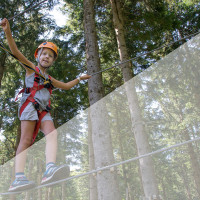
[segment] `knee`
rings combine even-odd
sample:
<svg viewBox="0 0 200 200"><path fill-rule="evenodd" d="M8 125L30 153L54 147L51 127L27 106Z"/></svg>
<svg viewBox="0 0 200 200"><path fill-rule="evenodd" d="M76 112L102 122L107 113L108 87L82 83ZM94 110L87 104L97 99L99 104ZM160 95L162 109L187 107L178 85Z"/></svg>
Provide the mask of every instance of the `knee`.
<svg viewBox="0 0 200 200"><path fill-rule="evenodd" d="M29 137L25 136L20 138L20 142L19 145L25 148L27 148L31 146L32 142L32 137Z"/></svg>
<svg viewBox="0 0 200 200"><path fill-rule="evenodd" d="M46 135L46 139L49 140L55 140L53 141L57 140L57 131L54 131Z"/></svg>

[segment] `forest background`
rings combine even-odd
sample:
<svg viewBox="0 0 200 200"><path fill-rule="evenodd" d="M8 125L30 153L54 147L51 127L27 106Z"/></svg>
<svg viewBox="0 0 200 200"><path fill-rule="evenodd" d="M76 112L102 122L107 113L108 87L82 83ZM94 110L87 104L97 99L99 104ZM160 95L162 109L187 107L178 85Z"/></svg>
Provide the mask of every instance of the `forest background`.
<svg viewBox="0 0 200 200"><path fill-rule="evenodd" d="M106 71L98 76L102 76L96 79L96 84L101 85L101 94L94 101L91 95L92 91L88 90L88 84L94 85L95 83L82 82L69 91L54 90L52 100L52 114L56 127L61 126L94 103L94 102L111 93L131 78L142 73L152 65L189 40L191 38L183 39L187 36L198 32L200 23L200 0L121 0L110 1L74 0L64 0L62 4L57 1L50 0L40 6L10 21L12 32L18 47L30 60L34 60L34 52L39 44L51 36L51 41L56 43L59 48L59 57L49 71L50 75L59 80L66 82L74 79L82 73L91 73L90 62L88 58L88 43L86 23L87 3L91 6L94 12L95 27L97 48L98 52L99 65L95 72L105 69L123 61L123 52L121 55L119 45L120 41L115 32L118 26L122 24L127 54L127 59L136 58L129 62L132 73L128 78L120 66ZM156 179L154 191L157 198L170 199L200 199L200 170L199 159L200 147L198 143L193 143L169 154L157 156L154 162L155 174L145 178ZM24 85L25 72L18 63L1 50L0 57L0 164L3 165L15 156L20 136L20 122L18 118L18 107L14 99L17 94ZM139 105L145 107L141 115L151 117L155 123L148 127L151 133L148 137L148 143L153 151L162 147L194 138L199 129L199 109L192 117L195 121L190 121L191 116L182 121L181 111L177 117L177 101L183 98L180 89L175 98L169 97L159 102L162 106L162 111L156 107L151 107L152 100L150 96L145 96L145 105ZM115 190L117 195L126 200L139 199L148 196L147 184L139 162L134 162L120 167L116 173L118 180L119 191ZM91 142L87 133L83 131L77 132L72 132L64 145L66 153L66 162L75 169L73 175L91 169ZM137 140L129 131L123 130L124 135L116 134L114 127L111 134L112 149L115 161L125 160L138 155ZM105 192L103 187L96 185L96 192L90 188L92 180L87 178L70 181L62 194L67 199L99 199L100 194ZM34 5L40 1L6 1L2 0L0 7L0 16L9 18ZM59 27L49 13L56 5L60 7L63 14L67 18L65 26ZM176 130L174 124L168 123L168 126L162 127L156 125L156 119L160 119L164 114L166 120L172 117L180 119L182 128ZM114 18L115 14L113 4L119 4L121 15L118 23ZM161 91L156 83L156 76L153 82L148 82L145 88L158 87L154 94L159 95ZM199 100L198 90L193 90L194 104L190 104L189 109L196 108L195 102ZM0 31L1 42L7 46L4 33ZM152 50L175 42L171 45L152 52ZM170 100L173 106L165 107L165 103ZM44 136L40 133L37 138L37 142ZM124 118L121 123L126 124L128 119ZM160 130L169 134L160 135ZM50 191L48 195L54 196L54 192ZM193 74L188 68L187 74ZM169 94L173 93L169 87ZM117 123L112 121L110 115L110 122ZM194 73L191 77L196 77ZM93 145L97 144L93 140Z"/></svg>

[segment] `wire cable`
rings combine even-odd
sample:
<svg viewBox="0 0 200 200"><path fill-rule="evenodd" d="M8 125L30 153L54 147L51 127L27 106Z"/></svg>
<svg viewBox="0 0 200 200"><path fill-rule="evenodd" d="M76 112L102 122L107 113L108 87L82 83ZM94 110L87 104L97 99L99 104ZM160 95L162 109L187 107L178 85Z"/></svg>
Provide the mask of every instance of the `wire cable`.
<svg viewBox="0 0 200 200"><path fill-rule="evenodd" d="M118 64L112 66L103 70L96 72L90 75L93 76L106 71L119 66L120 65L122 65L133 60L135 60L139 57L142 56L147 55L154 52L155 51L159 50L166 47L169 47L176 43L186 39L190 37L196 36L196 35L200 33L200 31L196 32L192 34L186 36L176 41L172 42L168 44L166 44L162 46L152 50L148 52L142 53L141 53L133 58L123 61Z"/></svg>
<svg viewBox="0 0 200 200"><path fill-rule="evenodd" d="M142 53L139 55L135 56L135 57L124 61L116 65L114 65L110 67L100 71L92 74L91 76L93 76L103 72L119 66L120 65L124 64L138 58L138 57L142 56L147 55L155 51L159 50L163 48L168 47L176 43L186 39L190 37L196 36L196 35L200 33L200 31L199 31L197 32L196 32L187 36L185 36L185 37L174 42L168 43L170 44L164 45L162 46L152 50L148 52ZM5 50L10 54L13 54L10 52L0 43L0 48L1 48ZM1 113L3 111L7 111L7 108L6 108L2 110L1 109ZM17 104L12 107L19 105ZM55 89L53 90L58 90L56 89Z"/></svg>
<svg viewBox="0 0 200 200"><path fill-rule="evenodd" d="M8 50L0 43L0 48L2 48L4 50L11 56L19 62L21 62L19 63L30 69L36 73L38 75L44 80L46 80L46 79L43 75L39 73L34 69L28 65L19 60L19 59Z"/></svg>
<svg viewBox="0 0 200 200"><path fill-rule="evenodd" d="M146 154L131 158L132 159L125 160L121 162L116 163L102 167L101 167L97 169L93 170L83 173L73 176L57 181L43 185L38 186L29 190L34 190L41 189L45 187L47 187L58 184L64 182L74 179L94 174L99 173L102 171L109 170L112 172L115 171L115 167L129 163L140 159L147 158L145 157L156 155L156 154L164 152L172 149L175 148L185 145L190 143L199 141L200 139L200 137L198 137L196 138L182 142L183 143L178 143L169 147L166 147ZM6 195L11 194L8 192L6 193L0 193L0 195ZM25 192L27 191L22 191ZM113 169L114 167L114 171ZM17 191L16 193L18 193Z"/></svg>
<svg viewBox="0 0 200 200"><path fill-rule="evenodd" d="M42 0L44 1L40 2L33 6L27 9L16 15L14 15L14 16L9 18L8 21L13 20L15 18L16 18L30 10L31 10L36 7L37 7L43 3L47 1L48 0Z"/></svg>
<svg viewBox="0 0 200 200"><path fill-rule="evenodd" d="M149 153L132 158L121 162L116 163L103 167L101 167L99 168L88 172L82 173L81 174L66 178L66 179L61 180L50 183L43 186L43 185L36 187L36 189L38 189L49 186L63 182L77 178L92 174L96 173L116 167L120 165L123 165L137 160L150 156L160 153L165 152L163 151L171 150L171 149L179 147L184 145L187 144L198 141L200 140L200 137L196 137L198 138L193 139L180 143L173 145L169 147L163 148Z"/></svg>

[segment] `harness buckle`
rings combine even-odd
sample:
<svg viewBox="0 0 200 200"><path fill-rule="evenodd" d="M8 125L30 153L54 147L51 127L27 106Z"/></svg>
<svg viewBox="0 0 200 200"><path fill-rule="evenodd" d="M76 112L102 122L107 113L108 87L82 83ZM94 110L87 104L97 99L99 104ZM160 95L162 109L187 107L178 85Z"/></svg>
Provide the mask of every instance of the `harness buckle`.
<svg viewBox="0 0 200 200"><path fill-rule="evenodd" d="M48 112L52 109L51 108L48 104L46 107L46 111Z"/></svg>
<svg viewBox="0 0 200 200"><path fill-rule="evenodd" d="M35 82L39 83L40 79L39 77L35 77L34 80Z"/></svg>
<svg viewBox="0 0 200 200"><path fill-rule="evenodd" d="M52 90L53 86L51 83L51 80L50 79L46 79L43 84L45 89L46 87L47 89L51 88Z"/></svg>
<svg viewBox="0 0 200 200"><path fill-rule="evenodd" d="M36 110L39 111L40 110L39 103L36 101L34 101L32 102Z"/></svg>
<svg viewBox="0 0 200 200"><path fill-rule="evenodd" d="M27 89L26 87L24 92L26 93L30 93L31 88L27 87Z"/></svg>

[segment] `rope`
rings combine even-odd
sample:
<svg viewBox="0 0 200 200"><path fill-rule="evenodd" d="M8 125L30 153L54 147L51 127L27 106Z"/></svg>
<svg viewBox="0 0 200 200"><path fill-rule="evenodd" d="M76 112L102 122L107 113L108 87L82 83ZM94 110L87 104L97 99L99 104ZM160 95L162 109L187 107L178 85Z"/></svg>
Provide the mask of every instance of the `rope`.
<svg viewBox="0 0 200 200"><path fill-rule="evenodd" d="M91 74L91 76L93 76L106 71L119 66L120 65L124 64L133 60L141 56L148 55L148 54L161 49L167 47L168 47L180 41L187 39L187 38L195 35L199 33L200 33L200 31L199 31L195 33L184 37L184 38L178 40L174 42L169 43L168 45L164 45L153 50L145 53L142 53L138 55L133 58L123 61L116 65L114 65L110 67L95 73ZM13 19L18 17L19 16L32 9L38 6L48 0L43 0L43 1L31 7L16 15L15 15L7 20L9 20L9 21Z"/></svg>
<svg viewBox="0 0 200 200"><path fill-rule="evenodd" d="M21 62L19 63L30 69L40 76L43 80L47 80L46 79L43 75L39 73L34 69L28 65L19 60L19 59L8 50L0 43L0 48L2 48L4 50L11 56L19 62Z"/></svg>
<svg viewBox="0 0 200 200"><path fill-rule="evenodd" d="M200 140L200 137L196 137L198 138L193 139L180 143L173 145L169 147L164 148L154 151L150 153L149 153L139 156L133 158L120 162L114 164L99 168L95 170L90 171L85 173L81 173L81 174L66 178L66 179L61 180L50 183L45 185L41 185L35 188L36 189L40 189L44 187L46 187L63 182L68 181L73 179L82 177L84 176L93 174L110 169L111 171L111 169L120 165L123 165L140 159L157 154L168 150L182 146L186 144L187 144L198 141Z"/></svg>
<svg viewBox="0 0 200 200"><path fill-rule="evenodd" d="M39 73L38 73L31 67L23 63L15 56L8 50L0 43L0 47L4 50L10 55L17 60L23 65L24 65L35 72L37 74L43 78L45 80L47 79ZM48 0L42 0L44 1L40 2L35 5L31 7L16 15L13 15L15 16L9 18L8 21L12 20L12 19L16 18L30 10L38 6Z"/></svg>
<svg viewBox="0 0 200 200"><path fill-rule="evenodd" d="M89 175L99 173L102 171L109 170L112 172L116 169L113 168L115 167L129 163L140 159L145 158L149 156L155 155L162 152L167 151L171 149L179 147L184 145L187 144L198 141L200 140L200 137L196 137L198 138L193 139L180 143L173 145L169 147L164 148L154 151L150 153L149 153L139 156L133 158L120 162L114 164L99 168L95 170L92 170L88 172L83 173L70 177L57 181L43 185L37 186L36 188L30 189L32 190L39 189L53 185L68 181L74 179ZM0 193L0 195L6 195L10 193L8 193ZM27 191L22 191L25 192Z"/></svg>
<svg viewBox="0 0 200 200"><path fill-rule="evenodd" d="M192 37L200 33L200 31L199 31L197 32L196 32L178 40L162 46L152 50L148 52L142 53L141 53L133 58L123 61L118 64L114 65L110 67L95 73L91 74L91 76L93 76L106 71L119 66L120 65L121 65L136 59L141 56L147 55L154 52L155 51L159 50L166 47L169 47L176 43L186 39L190 37Z"/></svg>
<svg viewBox="0 0 200 200"><path fill-rule="evenodd" d="M13 19L18 17L28 11L36 7L38 7L38 6L48 0L43 0L42 2L38 3L35 5L31 7L16 15L14 15L14 16L9 18L8 21L12 20Z"/></svg>
<svg viewBox="0 0 200 200"><path fill-rule="evenodd" d="M150 153L149 153L139 156L120 162L93 170L88 172L84 173L61 180L57 181L44 185L39 186L33 189L39 189L63 182L71 180L77 178L92 174L107 170L115 167L129 163L143 158L157 154L171 149L179 147L183 145L191 143L200 140L200 137L180 143L173 145L169 147L163 148ZM151 51L144 53L142 53L138 55L133 58L126 60L110 67L100 71L92 74L91 76L93 76L111 69L131 61L139 57L140 56L148 55L148 54L166 47L168 47L176 43L177 42L184 40L199 33L200 33L199 31L195 33L194 33L174 42L169 43L168 45L164 45ZM45 0L41 2L12 17L8 19L9 21L13 19L38 6L48 0ZM16 59L20 62L16 57L1 45L0 46ZM21 63L23 64L26 66L28 66L24 64L25 63ZM2 194L1 192L0 196Z"/></svg>
<svg viewBox="0 0 200 200"><path fill-rule="evenodd" d="M190 143L195 142L200 140L200 137L196 137L198 138L193 139L180 143L173 145L172 146L163 148L146 154L140 156L134 157L130 159L120 162L109 165L93 170L83 173L70 177L57 181L43 185L37 186L36 188L32 188L34 189L32 190L39 189L53 185L68 181L74 179L89 175L99 173L102 171L109 170L109 168L112 173L115 169L113 168L115 167L129 163L140 159L145 158L149 156L155 155L162 152L167 151L171 149L179 147ZM10 193L0 193L0 195L5 195ZM24 192L26 192L25 190Z"/></svg>
<svg viewBox="0 0 200 200"><path fill-rule="evenodd" d="M148 55L149 54L153 52L161 49L165 47L168 47L178 42L193 36L198 35L196 34L200 33L200 31L199 31L197 32L196 32L187 36L185 36L185 37L174 42L172 42L166 45L164 45L153 50L148 52L139 54L140 55L136 56L135 57L124 61L116 65L114 65L110 67L100 71L92 74L91 76L93 76L103 72L111 69L123 64L131 61L139 57L140 56ZM2 110L1 109L1 113L3 111L7 111L7 108L6 108ZM4 47L2 48L8 52L8 50ZM0 44L1 49L3 45L0 42ZM13 106L12 107L19 105L17 104ZM10 51L9 54L12 54ZM52 91L56 90L58 89L55 89Z"/></svg>
<svg viewBox="0 0 200 200"><path fill-rule="evenodd" d="M41 77L42 77L43 80L46 80L46 78L31 67L26 64L22 62L8 50L0 43L0 47L4 50L10 55L18 61L21 62L19 63L25 66L33 71ZM36 7L37 7L43 3L47 1L48 0L44 0L31 7L27 9L26 9L22 12L16 15L13 15L15 16L9 18L8 21L12 20L12 19L16 18L30 10L31 10Z"/></svg>
<svg viewBox="0 0 200 200"><path fill-rule="evenodd" d="M12 108L16 106L18 106L18 104L15 104L9 107L10 108L5 108L1 110L0 109L0 113L4 111L8 111Z"/></svg>

